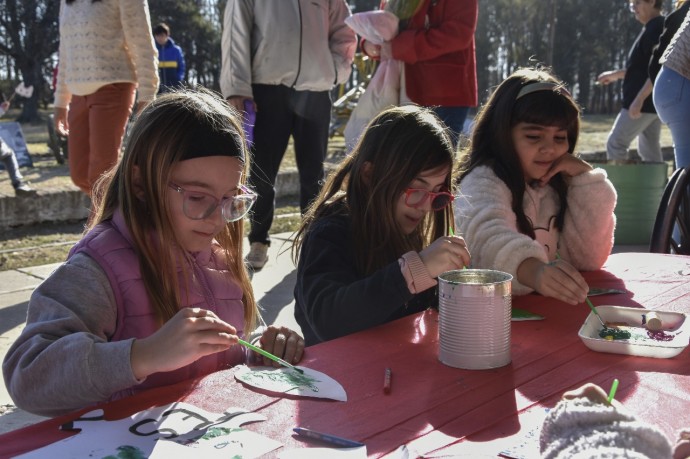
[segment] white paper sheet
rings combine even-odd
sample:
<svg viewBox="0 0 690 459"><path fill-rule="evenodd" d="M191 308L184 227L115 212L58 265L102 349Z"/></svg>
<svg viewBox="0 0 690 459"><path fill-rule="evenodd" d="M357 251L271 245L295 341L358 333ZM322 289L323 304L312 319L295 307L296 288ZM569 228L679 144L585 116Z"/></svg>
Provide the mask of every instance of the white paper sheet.
<svg viewBox="0 0 690 459"><path fill-rule="evenodd" d="M175 403L139 412L127 418L114 421L105 421L101 410L90 412L73 422L73 428L82 430L78 434L20 456L22 459L33 458L146 458L194 457L225 458L235 457L250 458L258 457L282 446L280 442L240 428L243 423L267 420L265 416L237 408L228 408L223 414L209 412L187 403Z"/></svg>
<svg viewBox="0 0 690 459"><path fill-rule="evenodd" d="M341 385L335 380L323 373L304 367L298 367L305 372L301 374L289 368L277 368L264 366L254 367L248 367L244 365L239 365L235 374L235 378L244 383L267 391L308 397L325 398L341 401L347 401L347 394Z"/></svg>

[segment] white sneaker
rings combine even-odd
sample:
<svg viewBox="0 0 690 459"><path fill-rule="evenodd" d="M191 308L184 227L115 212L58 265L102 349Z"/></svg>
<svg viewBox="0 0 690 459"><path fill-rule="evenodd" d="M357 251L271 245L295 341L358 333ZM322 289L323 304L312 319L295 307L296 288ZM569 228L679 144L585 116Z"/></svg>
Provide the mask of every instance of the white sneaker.
<svg viewBox="0 0 690 459"><path fill-rule="evenodd" d="M245 258L246 263L255 270L259 270L265 265L268 260L267 252L270 245L258 242L251 243L249 252Z"/></svg>

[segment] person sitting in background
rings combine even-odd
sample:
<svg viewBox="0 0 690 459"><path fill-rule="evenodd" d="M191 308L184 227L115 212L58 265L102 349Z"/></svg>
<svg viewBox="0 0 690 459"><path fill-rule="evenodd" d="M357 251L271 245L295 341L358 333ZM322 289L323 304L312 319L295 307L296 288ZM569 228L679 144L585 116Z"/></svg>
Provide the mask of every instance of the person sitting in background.
<svg viewBox="0 0 690 459"><path fill-rule="evenodd" d="M601 387L588 383L573 391L564 393L558 404L548 413L540 434L540 449L543 459L568 459L576 457L580 459L619 458L652 459L684 459L690 457L690 431L682 431L673 452L670 442L658 428L637 419L635 415L625 409L618 401L614 400L609 405L607 395Z"/></svg>
<svg viewBox="0 0 690 459"><path fill-rule="evenodd" d="M36 191L23 181L23 177L20 172L16 154L12 148L0 137L0 159L4 165L8 173L16 196L31 196L36 194ZM9 109L10 103L7 101L3 101L0 105L0 117L4 115Z"/></svg>
<svg viewBox="0 0 690 459"><path fill-rule="evenodd" d="M185 59L181 48L174 41L170 36L170 27L165 23L160 23L153 28L153 33L158 53L158 67L160 84L159 87L159 94L167 92L173 88L182 86L184 84L185 68Z"/></svg>

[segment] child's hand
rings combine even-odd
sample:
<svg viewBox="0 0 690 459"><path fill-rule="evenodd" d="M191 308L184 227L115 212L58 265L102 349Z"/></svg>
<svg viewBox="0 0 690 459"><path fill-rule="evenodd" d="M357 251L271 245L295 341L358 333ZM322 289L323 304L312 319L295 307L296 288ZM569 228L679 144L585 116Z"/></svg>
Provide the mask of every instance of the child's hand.
<svg viewBox="0 0 690 459"><path fill-rule="evenodd" d="M587 383L571 391L565 392L562 396L562 400L571 400L581 398L589 399L591 402L595 403L608 405L608 395L604 390L604 389L597 385L592 383ZM613 399L611 402L611 406L618 408L622 406L617 400Z"/></svg>
<svg viewBox="0 0 690 459"><path fill-rule="evenodd" d="M367 40L366 40L362 42L362 44L363 50L365 54L371 57L375 58L380 56L381 54L381 46L373 43Z"/></svg>
<svg viewBox="0 0 690 459"><path fill-rule="evenodd" d="M432 278L436 278L444 272L456 269L460 269L470 264L471 257L463 238L458 236L444 236L439 238L418 254L426 267L429 274Z"/></svg>
<svg viewBox="0 0 690 459"><path fill-rule="evenodd" d="M518 280L523 284L528 286L544 296L551 297L563 301L572 305L576 305L584 302L589 291L589 287L579 271L567 262L561 259L556 260L550 263L545 263L535 258L529 258L520 264L517 271Z"/></svg>
<svg viewBox="0 0 690 459"><path fill-rule="evenodd" d="M690 430L684 430L680 432L679 437L675 446L673 454L673 459L685 459L690 457Z"/></svg>
<svg viewBox="0 0 690 459"><path fill-rule="evenodd" d="M135 340L132 346L130 359L133 373L137 379L142 379L153 373L175 370L190 364L204 356L225 350L237 343L236 328L223 321L213 311L197 308L183 308L157 331L149 337Z"/></svg>
<svg viewBox="0 0 690 459"><path fill-rule="evenodd" d="M605 391L599 386L592 383L587 383L582 386L574 390L563 393L562 399L566 400L570 400L578 398L586 398L595 403L599 403L603 404L607 403L608 396Z"/></svg>
<svg viewBox="0 0 690 459"><path fill-rule="evenodd" d="M566 153L559 158L554 162L549 170L539 181L541 186L545 186L556 174L561 173L569 177L573 177L592 170L593 168L590 164L570 154Z"/></svg>
<svg viewBox="0 0 690 459"><path fill-rule="evenodd" d="M292 364L296 364L302 359L304 350L304 341L302 337L292 330L286 327L278 327L271 325L265 330L260 339L259 347L284 360ZM263 356L263 361L264 365L272 365L276 367L281 367L278 363Z"/></svg>
<svg viewBox="0 0 690 459"><path fill-rule="evenodd" d="M244 104L246 99L252 101L254 111L258 111L256 104L250 97L240 96L229 96L226 100L228 104L235 109L240 113L243 113L245 110Z"/></svg>

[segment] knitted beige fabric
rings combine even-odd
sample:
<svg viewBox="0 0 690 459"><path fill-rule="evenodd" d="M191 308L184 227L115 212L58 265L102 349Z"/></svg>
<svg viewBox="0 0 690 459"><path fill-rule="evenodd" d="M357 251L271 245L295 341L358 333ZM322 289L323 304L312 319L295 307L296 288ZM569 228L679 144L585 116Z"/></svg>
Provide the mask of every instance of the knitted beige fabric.
<svg viewBox="0 0 690 459"><path fill-rule="evenodd" d="M84 95L93 94L101 87L111 83L130 82L138 85L138 101L149 101L154 99L158 88L157 55L151 31L151 25L147 0L103 0L96 2L89 0L76 0L69 5L61 0L59 62L58 78L55 99L55 107L68 107L72 95Z"/></svg>
<svg viewBox="0 0 690 459"><path fill-rule="evenodd" d="M641 459L671 459L671 445L663 433L653 426L637 420L635 416L621 408L595 402L583 397L570 400L562 400L549 412L542 429L540 439L540 447L543 459L587 459L616 458Z"/></svg>

